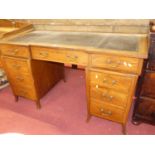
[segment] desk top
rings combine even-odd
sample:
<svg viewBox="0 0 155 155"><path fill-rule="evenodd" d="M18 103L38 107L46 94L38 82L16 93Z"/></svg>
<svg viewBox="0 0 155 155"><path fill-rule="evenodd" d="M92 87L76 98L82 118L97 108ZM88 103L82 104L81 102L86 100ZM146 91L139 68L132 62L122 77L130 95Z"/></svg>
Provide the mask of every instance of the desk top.
<svg viewBox="0 0 155 155"><path fill-rule="evenodd" d="M139 57L146 58L147 56L147 35L133 34L127 34L107 33L100 33L80 32L64 32L44 31L32 31L9 39L8 38L7 43L25 45L35 45L52 47L67 48L83 50L89 52L106 52L111 53L111 52L123 54L135 57Z"/></svg>

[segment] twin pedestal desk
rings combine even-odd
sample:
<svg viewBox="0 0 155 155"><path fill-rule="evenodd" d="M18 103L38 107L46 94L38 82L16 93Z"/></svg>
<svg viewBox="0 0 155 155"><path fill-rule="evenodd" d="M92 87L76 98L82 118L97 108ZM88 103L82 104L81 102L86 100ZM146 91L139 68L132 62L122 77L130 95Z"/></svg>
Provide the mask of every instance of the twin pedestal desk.
<svg viewBox="0 0 155 155"><path fill-rule="evenodd" d="M81 65L85 67L88 116L87 120L89 120L91 116L95 116L113 121L122 124L122 130L125 135L126 131L125 125L127 121L130 108L132 104L138 78L141 74L144 60L147 56L147 35L141 34L117 34L110 33L62 32L31 30L3 39L0 44L1 60L8 77L9 82L16 100L18 100L19 96L27 98L35 101L38 108L42 107L39 101L60 79L65 79L64 68L64 63Z"/></svg>

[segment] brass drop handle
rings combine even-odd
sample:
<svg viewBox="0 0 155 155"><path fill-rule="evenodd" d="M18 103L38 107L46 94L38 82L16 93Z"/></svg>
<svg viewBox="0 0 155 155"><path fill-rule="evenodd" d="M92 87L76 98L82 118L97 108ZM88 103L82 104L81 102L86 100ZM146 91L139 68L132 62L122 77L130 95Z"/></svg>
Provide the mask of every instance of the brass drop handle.
<svg viewBox="0 0 155 155"><path fill-rule="evenodd" d="M112 101L112 99L115 98L111 95L108 95L108 92L105 92L101 95L110 101Z"/></svg>
<svg viewBox="0 0 155 155"><path fill-rule="evenodd" d="M17 49L13 49L15 50L9 50L10 53L14 54L14 55L18 53L19 50Z"/></svg>
<svg viewBox="0 0 155 155"><path fill-rule="evenodd" d="M103 83L106 83L107 81L107 79L105 77L103 80Z"/></svg>
<svg viewBox="0 0 155 155"><path fill-rule="evenodd" d="M101 95L104 97L108 96L107 95L107 92L105 92Z"/></svg>
<svg viewBox="0 0 155 155"><path fill-rule="evenodd" d="M78 59L78 56L75 55L74 58L77 59Z"/></svg>
<svg viewBox="0 0 155 155"><path fill-rule="evenodd" d="M108 97L110 101L115 97L112 96L110 96Z"/></svg>
<svg viewBox="0 0 155 155"><path fill-rule="evenodd" d="M121 64L121 61L119 61L115 62L110 59L107 59L106 63L107 61L107 64L114 64L110 67L116 68L114 67L119 67L117 66Z"/></svg>
<svg viewBox="0 0 155 155"><path fill-rule="evenodd" d="M16 69L19 69L21 66L17 64L15 64L12 66Z"/></svg>
<svg viewBox="0 0 155 155"><path fill-rule="evenodd" d="M99 85L97 85L94 87L98 89L99 87Z"/></svg>
<svg viewBox="0 0 155 155"><path fill-rule="evenodd" d="M117 61L114 65L111 66L114 68L118 67L121 63L121 61Z"/></svg>
<svg viewBox="0 0 155 155"><path fill-rule="evenodd" d="M106 115L112 115L112 112L108 110L109 111L105 111L102 107L100 110L101 114Z"/></svg>
<svg viewBox="0 0 155 155"><path fill-rule="evenodd" d="M78 59L78 56L74 55L75 56L66 55L67 58L74 59Z"/></svg>
<svg viewBox="0 0 155 155"><path fill-rule="evenodd" d="M116 80L112 80L112 85L114 85L118 82Z"/></svg>
<svg viewBox="0 0 155 155"><path fill-rule="evenodd" d="M112 60L111 59L107 59L106 63L107 62L109 64L113 63L112 62Z"/></svg>
<svg viewBox="0 0 155 155"><path fill-rule="evenodd" d="M96 73L95 78L98 79L98 75Z"/></svg>
<svg viewBox="0 0 155 155"><path fill-rule="evenodd" d="M49 53L45 51L41 52L39 54L44 57L50 56L49 55Z"/></svg>
<svg viewBox="0 0 155 155"><path fill-rule="evenodd" d="M23 81L24 79L20 77L16 77L17 80L19 81Z"/></svg>
<svg viewBox="0 0 155 155"><path fill-rule="evenodd" d="M26 92L22 90L20 90L20 93L23 95L27 95L27 92Z"/></svg>

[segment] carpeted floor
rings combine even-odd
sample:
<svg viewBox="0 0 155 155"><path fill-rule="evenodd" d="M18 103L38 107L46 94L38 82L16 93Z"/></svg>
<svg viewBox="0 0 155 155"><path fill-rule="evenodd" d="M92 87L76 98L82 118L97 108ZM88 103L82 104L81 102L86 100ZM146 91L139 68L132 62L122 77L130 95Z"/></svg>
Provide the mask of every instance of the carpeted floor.
<svg viewBox="0 0 155 155"><path fill-rule="evenodd" d="M41 99L42 108L41 110L37 110L33 101L28 100L21 97L18 102L14 102L14 98L11 92L10 86L0 91L0 133L10 133L12 132L24 134L96 134L121 134L121 125L113 122L98 118L92 117L89 123L86 123L86 113L87 115L86 106L85 74L83 70L75 70L67 68L66 71L66 76L67 82L60 81L54 88L50 90L46 96ZM155 134L155 126L150 125L146 124L141 124L138 126L133 125L131 122L131 117L132 111L131 109L129 120L127 126L127 130L128 134Z"/></svg>

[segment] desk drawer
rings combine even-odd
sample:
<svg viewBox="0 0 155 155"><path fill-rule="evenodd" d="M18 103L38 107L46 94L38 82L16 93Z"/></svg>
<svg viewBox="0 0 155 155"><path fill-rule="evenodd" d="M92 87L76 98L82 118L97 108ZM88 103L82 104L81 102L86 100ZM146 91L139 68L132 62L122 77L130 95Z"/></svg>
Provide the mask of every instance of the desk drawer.
<svg viewBox="0 0 155 155"><path fill-rule="evenodd" d="M27 74L30 73L29 60L16 58L4 56L2 56L2 58L5 64L5 68L10 72L12 72L17 75L23 74Z"/></svg>
<svg viewBox="0 0 155 155"><path fill-rule="evenodd" d="M18 57L29 58L30 56L29 47L25 46L16 45L12 45L6 44L7 45L2 45L0 46L2 54L2 55L13 56Z"/></svg>
<svg viewBox="0 0 155 155"><path fill-rule="evenodd" d="M27 98L34 100L38 99L37 98L35 90L33 87L23 87L25 86L21 87L22 86L18 87L12 87L14 92L17 96L19 96Z"/></svg>
<svg viewBox="0 0 155 155"><path fill-rule="evenodd" d="M132 73L136 73L140 74L142 66L142 60L134 58L131 58L118 56L102 55L92 54L91 59L91 65L92 67L96 67L107 68L105 69L120 71Z"/></svg>
<svg viewBox="0 0 155 155"><path fill-rule="evenodd" d="M86 66L88 62L88 55L85 53L81 51L68 50L60 49L55 49L44 47L38 47L32 46L31 49L32 53L32 57L33 59L44 60L59 62L63 63L78 64Z"/></svg>
<svg viewBox="0 0 155 155"><path fill-rule="evenodd" d="M102 103L106 103L111 104L117 106L118 106L123 109L126 107L127 103L127 99L128 95L126 94L121 93L117 91L114 91L110 89L104 88L96 88L96 85L91 85L90 90L90 97L93 99L95 99L101 102Z"/></svg>
<svg viewBox="0 0 155 155"><path fill-rule="evenodd" d="M121 123L123 122L124 118L124 114L126 113L122 110L113 106L107 104L103 104L94 100L91 100L90 109L90 113L96 116L110 120L115 121Z"/></svg>
<svg viewBox="0 0 155 155"><path fill-rule="evenodd" d="M23 86L23 85L28 86L34 86L34 84L33 79L31 75L21 74L14 74L13 72L9 72L9 80L12 84L14 87Z"/></svg>
<svg viewBox="0 0 155 155"><path fill-rule="evenodd" d="M117 91L124 93L128 93L130 91L133 80L133 77L131 76L125 75L127 74L115 73L110 71L106 71L102 70L104 71L89 71L90 77L90 83L91 85L95 85L96 88L107 88Z"/></svg>

